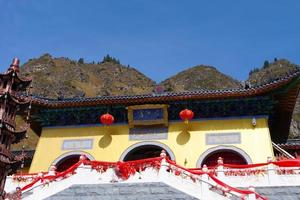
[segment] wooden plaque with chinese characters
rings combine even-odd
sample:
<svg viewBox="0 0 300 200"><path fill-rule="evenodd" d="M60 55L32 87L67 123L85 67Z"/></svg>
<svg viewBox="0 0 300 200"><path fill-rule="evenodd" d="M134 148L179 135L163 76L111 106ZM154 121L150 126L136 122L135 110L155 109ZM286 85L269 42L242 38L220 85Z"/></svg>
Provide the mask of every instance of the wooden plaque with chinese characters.
<svg viewBox="0 0 300 200"><path fill-rule="evenodd" d="M131 128L137 126L159 125L161 124L167 126L168 126L168 110L167 112L168 105L162 104L144 104L146 105L141 105L131 106L127 107L128 111L128 119L129 127Z"/></svg>

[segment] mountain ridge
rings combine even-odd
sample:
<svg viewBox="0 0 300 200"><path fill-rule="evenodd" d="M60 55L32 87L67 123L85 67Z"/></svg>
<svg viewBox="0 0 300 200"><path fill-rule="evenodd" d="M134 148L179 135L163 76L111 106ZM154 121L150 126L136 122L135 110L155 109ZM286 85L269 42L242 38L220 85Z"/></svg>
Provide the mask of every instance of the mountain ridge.
<svg viewBox="0 0 300 200"><path fill-rule="evenodd" d="M45 54L38 58L31 59L21 66L21 75L30 76L34 79L33 86L33 93L42 97L55 98L91 97L113 95L130 95L145 94L155 92L162 87L165 91L176 92L205 89L220 89L239 88L242 86L240 82L218 71L215 67L206 65L198 65L178 73L158 83L132 67L122 65L118 63L106 62L81 63L64 57L53 58L50 54ZM224 84L219 84L222 80ZM218 81L211 81L213 79Z"/></svg>
<svg viewBox="0 0 300 200"><path fill-rule="evenodd" d="M215 67L211 66L203 65L196 65L198 66L191 67L172 76L168 78L160 83L167 91L175 92L190 91L202 89L209 89L213 90L218 89L225 89L238 88L242 87L241 83L233 78L218 71Z"/></svg>
<svg viewBox="0 0 300 200"><path fill-rule="evenodd" d="M48 53L39 58L30 60L23 65L21 71L22 75L27 76L32 76L33 80L33 93L43 97L54 98L91 97L97 96L118 95L124 95L130 93L139 93L141 94L150 93L153 89L155 82L134 68L121 65L109 62L95 64L89 63L81 63L65 58L53 58Z"/></svg>
<svg viewBox="0 0 300 200"><path fill-rule="evenodd" d="M49 54L45 54L37 58L30 59L21 66L21 75L26 76L30 76L34 79L33 92L43 97L51 97L58 98L63 92L66 98L78 97L89 97L113 95L143 94L155 92L158 87L162 87L166 91L175 92L190 91L204 89L209 89L213 90L242 88L245 81L240 81L235 79L230 76L218 71L216 67L208 65L198 65L190 67L158 83L145 75L133 67L126 66L116 62L80 63L81 57L78 62L65 57L53 57ZM292 63L285 59L275 60L269 63L266 60L263 67L255 68L249 72L249 76L246 82L250 83L252 86L264 84L281 77L285 76L295 70L300 68L300 66ZM46 84L51 84L51 94ZM53 85L56 90L58 94L53 94ZM64 91L64 87L69 87L68 91ZM92 87L93 91L89 91L87 87ZM118 59L112 57L115 61Z"/></svg>

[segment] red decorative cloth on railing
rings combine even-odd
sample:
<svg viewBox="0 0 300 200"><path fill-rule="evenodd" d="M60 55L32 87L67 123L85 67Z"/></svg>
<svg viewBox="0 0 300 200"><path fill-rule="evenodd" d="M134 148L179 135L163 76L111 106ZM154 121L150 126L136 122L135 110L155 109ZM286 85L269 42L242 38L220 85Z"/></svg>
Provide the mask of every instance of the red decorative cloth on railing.
<svg viewBox="0 0 300 200"><path fill-rule="evenodd" d="M22 188L21 187L21 191L24 191L30 188L39 181L42 179L39 177L38 177L30 183L25 186Z"/></svg>
<svg viewBox="0 0 300 200"><path fill-rule="evenodd" d="M76 169L82 164L91 166L91 168L103 172L110 168L114 169L117 175L124 180L128 179L132 175L138 172L144 171L147 167L151 167L158 170L160 169L163 157L159 157L155 158L152 158L140 160L124 162L103 162L97 161L81 160L77 163L72 166L68 169L62 172L55 175L50 175L46 176L47 172L30 174L24 175L34 180L28 184L21 188L21 192L32 188L36 184L40 181L41 184L45 184L55 180L55 181L66 178L74 174ZM224 188L224 192L232 191L242 195L255 194L257 198L264 200L266 199L253 191L247 190L243 190L236 188L230 186L219 180L215 175L216 167L212 170L204 171L199 168L187 169L183 167L178 165L173 161L166 157L166 161L168 164L169 170L173 171L175 175L182 175L189 176L193 181L197 179L197 176L201 175L206 174L218 185ZM286 160L274 162L266 163L262 163L246 165L240 165L222 164L225 168L232 169L238 169L243 170L248 175L246 172L250 170L255 171L259 167L266 166L271 163L279 167L300 167L300 162L299 158L294 160ZM22 175L16 175L17 177Z"/></svg>
<svg viewBox="0 0 300 200"><path fill-rule="evenodd" d="M271 162L275 165L281 167L300 167L300 159L294 159L290 160L283 160L275 162Z"/></svg>
<svg viewBox="0 0 300 200"><path fill-rule="evenodd" d="M250 164L244 165L226 164L220 164L223 166L227 168L236 169L243 169L259 167L266 166L269 164L273 164L280 167L300 167L300 159L291 159L287 160L284 160L272 162L266 163L262 163ZM221 165L217 165L212 167L207 167L210 169L214 169ZM201 168L191 168L188 170L201 170Z"/></svg>
<svg viewBox="0 0 300 200"><path fill-rule="evenodd" d="M233 169L225 170L224 173L226 176L248 176L255 175L255 176L259 175L263 175L267 173L267 169L251 169L247 168L249 169Z"/></svg>
<svg viewBox="0 0 300 200"><path fill-rule="evenodd" d="M54 175L42 176L43 177L38 176L37 177L38 173L32 174L27 174L27 176L32 175L33 179L34 180L30 183L24 186L21 190L24 191L31 188L33 186L38 182L41 181L42 183L46 181L46 182L50 182L61 178L62 179L66 178L74 174L76 169L82 164L86 165L90 165L93 169L105 171L109 168L113 168L116 172L117 175L124 180L128 179L131 175L133 175L138 171L142 171L146 169L148 167L152 167L158 170L160 169L161 161L164 158L160 157L156 157L158 158L152 158L140 160L124 162L105 162L95 161L85 160L81 160L66 170L53 176ZM43 172L42 175L47 174L47 172Z"/></svg>
<svg viewBox="0 0 300 200"><path fill-rule="evenodd" d="M115 171L117 176L123 178L121 179L126 180L132 175L134 175L136 171L135 167L134 167L127 163L121 162L117 162L117 164L115 168Z"/></svg>
<svg viewBox="0 0 300 200"><path fill-rule="evenodd" d="M117 175L118 176L124 180L128 179L130 176L135 174L135 172L139 171L143 171L148 167L152 167L158 170L160 168L160 164L162 159L161 157L156 157L158 158L151 158L139 160L123 162L109 162L93 161L85 160L84 163L86 165L91 165L92 169L96 169L98 171L104 172L109 168L114 168L115 171Z"/></svg>
<svg viewBox="0 0 300 200"><path fill-rule="evenodd" d="M247 195L255 193L253 194L255 194L257 199L266 200L268 199L264 197L263 197L259 194L253 191L248 190L244 190L229 186L229 185L221 181L213 175L209 174L208 174L211 179L219 185L225 188L230 191L236 192L237 193Z"/></svg>
<svg viewBox="0 0 300 200"><path fill-rule="evenodd" d="M188 169L176 164L175 162L169 159L166 159L167 162L172 165L180 169L188 172L195 175L201 175L206 173L201 170L202 169L192 170Z"/></svg>
<svg viewBox="0 0 300 200"><path fill-rule="evenodd" d="M200 169L195 168L191 170L192 169L187 169L176 164L168 159L166 160L170 165L174 165L175 167L180 168L180 169L195 175L201 175L206 174L218 185L223 187L223 188L227 190L224 192L228 192L232 191L237 193L243 195L255 194L257 199L266 200L268 199L264 197L257 193L253 191L247 190L243 190L236 188L232 187L221 181L217 178L215 177L214 173L209 172L205 172Z"/></svg>
<svg viewBox="0 0 300 200"><path fill-rule="evenodd" d="M124 162L117 162L116 171L121 175L120 177L124 180L128 179L131 175L133 175L137 172L143 171L148 167L152 167L158 170L159 170L161 161L163 159L160 157L156 158L151 158L147 159L139 160Z"/></svg>
<svg viewBox="0 0 300 200"><path fill-rule="evenodd" d="M78 162L66 170L57 174L54 176L47 176L44 178L50 179L48 180L52 180L58 178L64 178L69 176L75 173L75 171L83 162L84 161L80 161Z"/></svg>
<svg viewBox="0 0 300 200"><path fill-rule="evenodd" d="M228 164L224 164L222 165L226 168L239 169L244 169L253 168L260 167L268 165L268 163L259 163L255 164L241 165Z"/></svg>
<svg viewBox="0 0 300 200"><path fill-rule="evenodd" d="M38 182L41 181L43 183L45 180L50 181L50 182L59 178L65 178L73 174L80 164L82 164L82 161L79 161L79 162L72 166L68 169L54 176L49 175L49 176L42 177L38 176L30 183L26 185L22 188L21 187L21 191L24 191L30 188Z"/></svg>
<svg viewBox="0 0 300 200"><path fill-rule="evenodd" d="M39 172L37 173L17 173L12 176L16 177L20 176L25 177L23 176L27 177L25 176L31 177L36 176L41 173L43 174L47 174L49 172Z"/></svg>
<svg viewBox="0 0 300 200"><path fill-rule="evenodd" d="M265 163L261 163L244 165L224 164L217 165L213 167L208 168L210 173L217 173L216 169L217 170L218 166L223 166L224 168L224 174L227 176L239 176L262 175L267 174L267 167L270 163L278 167L282 167L276 169L277 173L277 174L281 175L286 174L297 174L296 170L290 168L300 167L300 159L290 159L288 160L284 160L272 162ZM201 171L201 168L191 168L190 171L197 172Z"/></svg>
<svg viewBox="0 0 300 200"><path fill-rule="evenodd" d="M90 165L92 169L94 169L100 172L104 172L109 168L113 168L117 165L116 164L115 162L110 162L96 161L84 160L83 163L85 165Z"/></svg>

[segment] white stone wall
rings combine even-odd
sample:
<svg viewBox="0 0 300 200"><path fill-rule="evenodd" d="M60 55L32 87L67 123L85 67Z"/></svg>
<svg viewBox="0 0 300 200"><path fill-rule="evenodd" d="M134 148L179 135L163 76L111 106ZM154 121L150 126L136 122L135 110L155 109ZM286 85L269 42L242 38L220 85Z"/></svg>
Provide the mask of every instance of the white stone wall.
<svg viewBox="0 0 300 200"><path fill-rule="evenodd" d="M198 199L204 199L202 200L212 199L216 200L229 199L233 196L237 196L242 197L243 195L237 192L231 191L222 194L222 190L226 192L226 190L210 178L208 174L197 175L183 168L167 162L163 159L159 170L149 167L141 172L137 172L126 180L119 178L116 174L114 169L110 168L105 172L101 173L94 170L88 165L81 165L75 170L75 174L69 176L68 178L60 179L50 182L46 180L42 181L39 181L30 188L23 192L23 199L30 199L34 200L47 198L76 184L100 184L123 183L134 183L157 182L161 182ZM249 188L256 187L285 186L300 186L300 168L280 168L272 164L268 164L268 165L251 169L224 169L221 164L216 170L217 178L226 184L235 187ZM22 187L29 183L13 181L13 177L8 177L7 180L5 190L8 192L12 192L18 187ZM235 172L239 173L244 170L253 170L249 175L235 175ZM246 195L246 199L256 199L254 194ZM202 168L203 171L209 173L210 171L206 168ZM50 171L48 175L53 175L55 171ZM252 173L260 170L264 173ZM278 174L279 169L284 174Z"/></svg>

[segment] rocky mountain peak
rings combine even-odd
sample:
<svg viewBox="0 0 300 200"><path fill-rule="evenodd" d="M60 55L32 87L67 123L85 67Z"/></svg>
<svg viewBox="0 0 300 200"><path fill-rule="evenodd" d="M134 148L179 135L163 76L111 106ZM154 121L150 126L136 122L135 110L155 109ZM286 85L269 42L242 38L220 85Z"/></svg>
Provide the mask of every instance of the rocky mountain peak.
<svg viewBox="0 0 300 200"><path fill-rule="evenodd" d="M155 84L152 80L133 68L124 66L120 64L111 62L96 63L84 63L84 61L75 61L64 57L54 58L49 54L45 54L40 57L35 59L31 59L22 66L22 74L26 76L32 76L34 80L33 85L33 93L40 96L52 98L68 98L84 96L89 97L108 95L117 95L138 94L151 93Z"/></svg>
<svg viewBox="0 0 300 200"><path fill-rule="evenodd" d="M229 76L221 73L215 67L203 65L197 65L199 66L192 67L177 74L167 79L161 83L167 91L177 92L186 91L206 89L219 89L238 88L242 86L239 81L235 80Z"/></svg>
<svg viewBox="0 0 300 200"><path fill-rule="evenodd" d="M265 61L263 66L260 68L255 68L249 73L249 77L248 81L253 85L258 85L266 83L278 78L283 77L299 69L298 65L292 63L285 59L274 59L274 61L273 62Z"/></svg>

